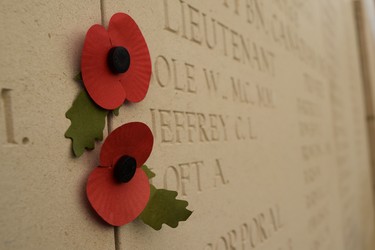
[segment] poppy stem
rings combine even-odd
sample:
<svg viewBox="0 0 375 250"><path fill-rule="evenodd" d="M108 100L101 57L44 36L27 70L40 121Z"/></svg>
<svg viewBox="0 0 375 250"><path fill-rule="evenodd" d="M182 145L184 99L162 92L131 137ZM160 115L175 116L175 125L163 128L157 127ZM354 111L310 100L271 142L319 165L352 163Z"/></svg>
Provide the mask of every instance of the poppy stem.
<svg viewBox="0 0 375 250"><path fill-rule="evenodd" d="M115 226L114 229L114 236L115 246L115 250L121 250L120 232L119 227Z"/></svg>
<svg viewBox="0 0 375 250"><path fill-rule="evenodd" d="M121 244L119 232L119 227L115 226L114 227L114 236L115 250L120 250L121 248ZM113 112L109 111L107 117L107 126L108 136L113 130Z"/></svg>
<svg viewBox="0 0 375 250"><path fill-rule="evenodd" d="M105 25L105 13L104 0L100 0L100 4L101 18L101 23L104 27Z"/></svg>
<svg viewBox="0 0 375 250"><path fill-rule="evenodd" d="M108 112L107 119L107 124L108 136L113 130L113 114L112 112Z"/></svg>

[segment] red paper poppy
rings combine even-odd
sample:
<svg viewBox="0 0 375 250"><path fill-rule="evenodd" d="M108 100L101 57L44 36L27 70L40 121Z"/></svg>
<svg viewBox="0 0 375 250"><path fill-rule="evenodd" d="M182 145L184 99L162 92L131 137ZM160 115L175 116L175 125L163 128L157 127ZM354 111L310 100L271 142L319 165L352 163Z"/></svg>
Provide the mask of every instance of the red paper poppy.
<svg viewBox="0 0 375 250"><path fill-rule="evenodd" d="M87 32L82 53L81 64L81 71L84 84L91 98L100 106L105 109L112 110L120 106L126 99L132 102L138 102L143 100L148 90L151 76L151 64L149 51L145 40L138 26L132 18L126 14L122 13L118 13L113 15L109 23L108 31L102 26L97 24L92 26Z"/></svg>
<svg viewBox="0 0 375 250"><path fill-rule="evenodd" d="M89 201L94 209L105 221L114 226L120 226L128 223L136 219L146 206L150 195L150 185L147 176L141 167L145 162L151 153L153 144L153 136L151 131L145 124L138 122L134 122L123 125L112 132L106 139L101 149L100 158L100 166L94 169L88 179L86 190Z"/></svg>

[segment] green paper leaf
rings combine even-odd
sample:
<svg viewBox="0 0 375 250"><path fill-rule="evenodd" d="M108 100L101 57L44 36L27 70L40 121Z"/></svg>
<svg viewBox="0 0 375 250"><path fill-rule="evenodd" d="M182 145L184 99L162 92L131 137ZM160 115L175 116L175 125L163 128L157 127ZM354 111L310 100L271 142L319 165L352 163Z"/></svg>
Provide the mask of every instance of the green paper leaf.
<svg viewBox="0 0 375 250"><path fill-rule="evenodd" d="M177 192L163 189L157 189L152 185L150 185L151 190L149 191L151 192L149 201L146 207L139 217L143 222L151 227L156 230L160 230L162 228L162 224L166 224L173 228L177 227L180 221L186 221L190 216L193 212L185 208L188 206L188 202L183 200L176 200Z"/></svg>
<svg viewBox="0 0 375 250"><path fill-rule="evenodd" d="M74 80L79 81L77 82L82 82L83 81L81 72L77 74L74 78Z"/></svg>
<svg viewBox="0 0 375 250"><path fill-rule="evenodd" d="M112 111L112 113L116 116L120 115L119 114L119 110L121 106L117 108Z"/></svg>
<svg viewBox="0 0 375 250"><path fill-rule="evenodd" d="M97 106L90 98L87 93L83 89L77 97L73 103L72 107L66 112L66 117L71 120L71 124L65 135L66 138L71 138L73 151L76 157L81 156L84 152L85 149L91 150L94 149L96 140L101 141L103 138L103 130L105 126L105 119L108 113L108 111Z"/></svg>
<svg viewBox="0 0 375 250"><path fill-rule="evenodd" d="M143 170L146 174L149 180L150 179L151 179L156 176L154 172L149 169L148 166L144 165L142 167Z"/></svg>

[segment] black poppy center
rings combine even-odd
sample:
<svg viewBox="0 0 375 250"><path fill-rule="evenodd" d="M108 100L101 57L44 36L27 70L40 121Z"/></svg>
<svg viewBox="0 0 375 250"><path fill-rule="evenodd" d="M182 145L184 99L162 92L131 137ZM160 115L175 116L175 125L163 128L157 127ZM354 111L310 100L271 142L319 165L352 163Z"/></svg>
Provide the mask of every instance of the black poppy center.
<svg viewBox="0 0 375 250"><path fill-rule="evenodd" d="M130 181L133 177L135 175L136 169L136 161L133 157L127 156L122 156L117 162L114 168L114 177L118 182L122 183L126 183Z"/></svg>
<svg viewBox="0 0 375 250"><path fill-rule="evenodd" d="M108 53L108 65L112 72L115 74L125 73L128 70L130 66L130 55L127 49L123 47L120 46L116 47L112 47Z"/></svg>

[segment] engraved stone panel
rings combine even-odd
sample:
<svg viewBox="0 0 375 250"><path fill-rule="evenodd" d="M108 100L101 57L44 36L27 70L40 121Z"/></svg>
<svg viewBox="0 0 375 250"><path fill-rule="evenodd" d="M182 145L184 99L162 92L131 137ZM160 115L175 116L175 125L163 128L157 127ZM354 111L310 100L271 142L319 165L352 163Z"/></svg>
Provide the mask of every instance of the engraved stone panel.
<svg viewBox="0 0 375 250"><path fill-rule="evenodd" d="M157 174L155 185L179 191L180 196L189 200L193 215L175 231L166 226L159 232L154 232L139 222L119 228L118 236L121 249L289 249L373 249L373 210L365 115L353 10L351 1L277 1L242 0L200 1L164 0L157 3L153 1L127 1L123 3L104 2L104 16L107 21L114 12L123 11L129 13L137 20L149 44L153 63L153 78L147 98L141 103L122 109L119 118L113 119L114 128L126 122L140 120L152 126L156 143L148 164Z"/></svg>
<svg viewBox="0 0 375 250"><path fill-rule="evenodd" d="M92 23L101 21L99 1L2 1L0 11L0 87L1 91L0 100L0 214L0 249L114 249L113 229L105 226L91 211L84 194L84 186L90 169L97 164L97 151L90 153L79 160L73 159L70 147L71 142L64 138L64 132L71 122L64 117L78 91L79 87L73 79L79 68L79 61L85 33Z"/></svg>

